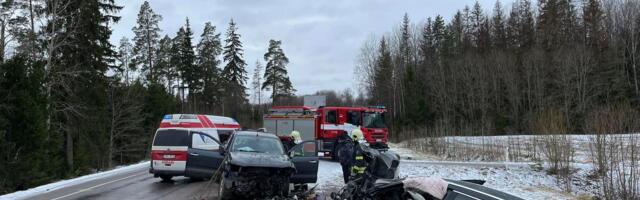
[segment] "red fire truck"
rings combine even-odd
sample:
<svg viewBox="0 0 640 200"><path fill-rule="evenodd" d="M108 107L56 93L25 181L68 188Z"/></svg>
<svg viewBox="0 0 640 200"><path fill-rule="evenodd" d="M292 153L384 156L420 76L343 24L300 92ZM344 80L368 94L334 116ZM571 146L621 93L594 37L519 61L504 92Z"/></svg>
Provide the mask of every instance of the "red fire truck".
<svg viewBox="0 0 640 200"><path fill-rule="evenodd" d="M383 107L320 107L317 109L305 106L278 106L270 108L269 113L264 115L263 121L266 132L274 133L279 136L288 136L294 130L299 131L303 140L318 140L320 144L320 156L330 156L336 159L335 153L339 146L338 136L349 132L356 128L360 128L364 135L366 141L372 147L382 149L388 148L387 144L388 140L388 130L383 117L387 110Z"/></svg>

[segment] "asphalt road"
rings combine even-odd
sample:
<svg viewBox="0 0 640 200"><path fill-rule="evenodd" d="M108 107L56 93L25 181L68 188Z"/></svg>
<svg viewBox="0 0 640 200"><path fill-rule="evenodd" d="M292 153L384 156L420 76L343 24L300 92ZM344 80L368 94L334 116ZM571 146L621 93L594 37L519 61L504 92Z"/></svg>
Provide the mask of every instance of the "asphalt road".
<svg viewBox="0 0 640 200"><path fill-rule="evenodd" d="M85 183L56 190L36 196L28 199L41 200L60 200L83 199L108 200L147 199L165 199L170 200L195 199L217 199L217 191L218 185L207 180L201 181L196 181L183 177L174 177L172 182L162 182L160 178L154 178L152 174L148 174L148 167L143 167L127 173L119 174L91 181Z"/></svg>

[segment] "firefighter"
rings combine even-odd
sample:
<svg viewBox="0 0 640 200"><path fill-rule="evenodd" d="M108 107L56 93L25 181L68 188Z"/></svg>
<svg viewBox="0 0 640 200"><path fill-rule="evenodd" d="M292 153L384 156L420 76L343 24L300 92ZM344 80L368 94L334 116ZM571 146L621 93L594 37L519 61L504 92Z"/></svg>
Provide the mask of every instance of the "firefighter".
<svg viewBox="0 0 640 200"><path fill-rule="evenodd" d="M295 130L293 130L290 135L290 138L287 139L289 140L283 141L284 146L287 151L290 149L301 142L301 137L299 132Z"/></svg>
<svg viewBox="0 0 640 200"><path fill-rule="evenodd" d="M363 150L361 145L364 145L364 139L362 131L359 129L354 129L352 133L353 143L354 144L351 170L351 174L355 180L355 178L357 178L361 177L365 172L367 163L366 162L364 158L365 154L364 150Z"/></svg>
<svg viewBox="0 0 640 200"><path fill-rule="evenodd" d="M346 184L352 177L356 178L361 176L366 168L366 164L363 155L364 153L360 145L361 141L364 139L362 131L358 128L353 130L350 135L351 137L346 140L343 144L340 150L340 161L343 173L343 178Z"/></svg>
<svg viewBox="0 0 640 200"><path fill-rule="evenodd" d="M341 145L339 151L339 161L341 165L343 174L343 177L345 184L348 182L351 175L351 170L353 159L353 154L354 144L352 139L348 133L345 132L339 136L338 140Z"/></svg>

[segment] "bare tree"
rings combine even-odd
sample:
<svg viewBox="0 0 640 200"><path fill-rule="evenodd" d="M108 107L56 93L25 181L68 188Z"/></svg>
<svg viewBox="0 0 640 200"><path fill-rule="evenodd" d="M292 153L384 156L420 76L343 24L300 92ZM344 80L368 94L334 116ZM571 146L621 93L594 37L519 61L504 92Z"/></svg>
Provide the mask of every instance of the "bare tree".
<svg viewBox="0 0 640 200"><path fill-rule="evenodd" d="M118 154L138 152L144 152L146 148L146 145L140 141L141 136L136 134L144 133L143 126L144 117L140 114L143 113L143 106L139 100L138 93L140 92L135 90L136 86L134 85L126 87L113 83L111 86L109 93L109 109L110 113L109 132L108 165L109 168L113 167L113 160ZM139 84L137 88L142 88Z"/></svg>

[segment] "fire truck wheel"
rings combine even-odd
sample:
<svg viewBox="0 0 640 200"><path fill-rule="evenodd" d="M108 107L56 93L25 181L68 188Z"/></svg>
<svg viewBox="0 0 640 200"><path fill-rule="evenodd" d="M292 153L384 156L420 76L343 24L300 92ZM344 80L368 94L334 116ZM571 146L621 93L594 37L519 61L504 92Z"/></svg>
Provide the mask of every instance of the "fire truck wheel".
<svg viewBox="0 0 640 200"><path fill-rule="evenodd" d="M340 149L341 149L343 145L342 143L338 143L335 147L332 153L332 157L331 155L333 161L339 161L340 153Z"/></svg>

